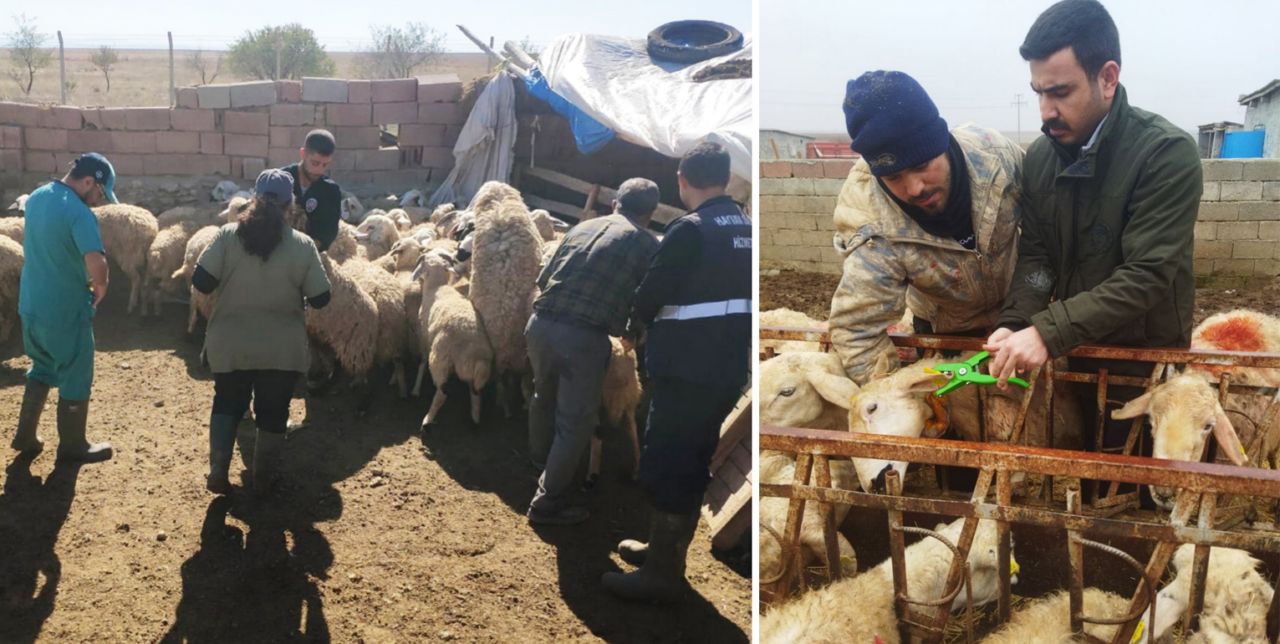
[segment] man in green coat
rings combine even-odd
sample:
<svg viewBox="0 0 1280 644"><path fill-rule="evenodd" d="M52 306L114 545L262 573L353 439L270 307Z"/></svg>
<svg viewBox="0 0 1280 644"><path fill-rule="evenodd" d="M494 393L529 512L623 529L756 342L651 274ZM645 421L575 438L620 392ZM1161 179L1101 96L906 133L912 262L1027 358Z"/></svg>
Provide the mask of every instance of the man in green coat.
<svg viewBox="0 0 1280 644"><path fill-rule="evenodd" d="M1188 134L1158 115L1131 107L1119 79L1121 58L1117 28L1106 10L1095 0L1061 0L1042 13L1030 29L1019 52L1030 65L1032 89L1038 94L1044 135L1028 148L1023 167L1023 192L1027 202L1012 285L987 349L993 353L991 371L1003 383L1016 372L1026 372L1085 343L1140 347L1188 347L1190 342L1194 293L1193 232L1203 185L1197 146ZM1089 364L1072 360L1073 371L1109 367L1111 374L1149 375L1150 366L1138 363ZM1128 422L1109 426L1103 438L1104 449L1122 445ZM1113 389L1110 397L1127 399L1139 392Z"/></svg>

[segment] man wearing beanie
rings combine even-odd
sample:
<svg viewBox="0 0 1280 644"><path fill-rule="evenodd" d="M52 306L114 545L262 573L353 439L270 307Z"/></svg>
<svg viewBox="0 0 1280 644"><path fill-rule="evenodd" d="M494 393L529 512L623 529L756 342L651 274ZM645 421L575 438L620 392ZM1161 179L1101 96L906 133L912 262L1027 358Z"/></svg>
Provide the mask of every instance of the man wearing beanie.
<svg viewBox="0 0 1280 644"><path fill-rule="evenodd" d="M1103 6L1094 0L1063 0L1044 11L1031 27L1019 52L1030 63L1031 87L1038 94L1044 135L1028 148L1021 185L1028 199L1013 284L987 349L994 353L990 371L1003 381L1017 371L1027 371L1084 343L1139 347L1186 347L1190 344L1194 295L1193 234L1203 183L1196 142L1186 133L1160 116L1130 106L1119 78L1121 57L1117 27ZM1105 366L1112 375L1150 376L1150 363L1070 360L1071 371L1094 371ZM1107 423L1102 442L1104 451L1120 451L1131 423ZM1119 405L1141 393L1138 388L1112 387L1107 395ZM1096 395L1091 384L1082 401L1090 408Z"/></svg>
<svg viewBox="0 0 1280 644"><path fill-rule="evenodd" d="M1020 210L1019 183L1022 149L994 130L965 125L950 131L924 89L905 72L874 70L848 82L844 110L852 149L862 155L843 185L835 208L835 247L844 257L842 280L834 296L829 321L832 342L850 378L863 385L876 370L897 368L897 355L886 331L909 308L914 315L916 331L986 336L995 325L1014 268Z"/></svg>

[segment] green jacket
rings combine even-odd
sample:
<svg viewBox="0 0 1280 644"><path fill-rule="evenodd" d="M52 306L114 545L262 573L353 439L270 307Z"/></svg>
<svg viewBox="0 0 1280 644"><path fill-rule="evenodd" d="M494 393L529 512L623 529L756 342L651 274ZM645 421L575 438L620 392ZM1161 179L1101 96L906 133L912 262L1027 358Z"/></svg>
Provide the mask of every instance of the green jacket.
<svg viewBox="0 0 1280 644"><path fill-rule="evenodd" d="M1193 233L1203 184L1197 145L1190 136L1161 117L1130 106L1121 85L1095 143L1077 159L1048 136L1037 139L1028 149L1023 166L1023 194L1027 200L1013 281L997 326L1019 329L1034 325L1054 358L1084 343L1142 347L1187 347L1190 342L1194 294L1193 263Z"/></svg>

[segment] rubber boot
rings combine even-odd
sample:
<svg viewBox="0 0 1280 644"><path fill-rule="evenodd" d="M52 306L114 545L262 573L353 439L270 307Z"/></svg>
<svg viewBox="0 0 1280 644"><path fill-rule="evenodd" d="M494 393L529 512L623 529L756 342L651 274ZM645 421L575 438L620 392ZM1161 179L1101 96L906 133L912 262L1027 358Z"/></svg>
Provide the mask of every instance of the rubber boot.
<svg viewBox="0 0 1280 644"><path fill-rule="evenodd" d="M617 550L620 557L625 562L634 566L642 566L645 562L648 552L649 544L635 539L627 539L618 543Z"/></svg>
<svg viewBox="0 0 1280 644"><path fill-rule="evenodd" d="M37 430L39 421L50 390L49 386L37 380L28 379L26 383L15 436L11 444L12 448L26 454L37 454L43 450L43 442L39 439Z"/></svg>
<svg viewBox="0 0 1280 644"><path fill-rule="evenodd" d="M57 409L57 428L59 436L59 444L57 452L57 460L74 462L93 463L109 460L113 454L111 443L89 443L86 438L86 429L89 406L89 400L77 401L60 398Z"/></svg>
<svg viewBox="0 0 1280 644"><path fill-rule="evenodd" d="M607 590L623 599L669 602L679 600L687 587L684 574L687 552L698 522L699 514L673 514L654 512L651 519L651 533L644 563L638 570L630 573L605 573L601 580Z"/></svg>
<svg viewBox="0 0 1280 644"><path fill-rule="evenodd" d="M280 455L285 437L283 433L268 432L258 429L257 431L252 473L252 482L255 495L265 495L273 488L278 479Z"/></svg>
<svg viewBox="0 0 1280 644"><path fill-rule="evenodd" d="M209 491L220 495L229 494L232 488L228 474L233 455L239 419L232 415L224 414L212 414L210 419L209 438L209 458L210 470L206 480L206 486Z"/></svg>

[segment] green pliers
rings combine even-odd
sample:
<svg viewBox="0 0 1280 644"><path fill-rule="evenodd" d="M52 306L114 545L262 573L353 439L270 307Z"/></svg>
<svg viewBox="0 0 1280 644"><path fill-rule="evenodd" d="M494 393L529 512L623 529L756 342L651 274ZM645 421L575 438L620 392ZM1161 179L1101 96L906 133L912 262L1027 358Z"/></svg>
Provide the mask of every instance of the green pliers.
<svg viewBox="0 0 1280 644"><path fill-rule="evenodd" d="M941 375L947 378L948 382L935 392L936 396L941 397L966 384L990 385L998 382L997 377L979 371L979 365L991 357L987 351L981 351L963 362L953 363L941 363L932 368L926 367L925 372ZM1008 382L1024 388L1029 388L1029 383L1023 379L1016 377L1009 377Z"/></svg>

